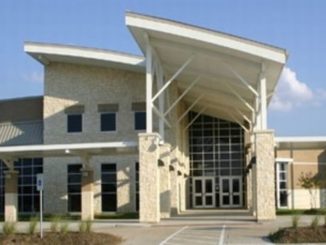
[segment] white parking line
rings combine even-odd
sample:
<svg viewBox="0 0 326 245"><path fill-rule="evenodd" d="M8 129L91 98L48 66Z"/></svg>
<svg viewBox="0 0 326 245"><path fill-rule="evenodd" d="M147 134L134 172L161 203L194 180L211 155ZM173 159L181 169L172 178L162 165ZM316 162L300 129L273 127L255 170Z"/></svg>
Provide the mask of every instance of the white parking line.
<svg viewBox="0 0 326 245"><path fill-rule="evenodd" d="M164 245L165 244L174 237L178 234L184 230L188 228L188 226L184 226L184 227L180 229L174 233L172 234L160 243L160 245Z"/></svg>
<svg viewBox="0 0 326 245"><path fill-rule="evenodd" d="M226 226L224 224L223 226L220 237L219 242L218 244L221 245L225 244L224 243L225 229Z"/></svg>

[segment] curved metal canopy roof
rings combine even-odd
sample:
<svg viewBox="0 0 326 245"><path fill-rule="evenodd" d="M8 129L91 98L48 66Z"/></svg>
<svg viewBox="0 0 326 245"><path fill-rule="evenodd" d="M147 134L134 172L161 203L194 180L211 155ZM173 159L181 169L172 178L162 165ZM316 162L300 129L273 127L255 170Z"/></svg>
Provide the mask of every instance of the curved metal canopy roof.
<svg viewBox="0 0 326 245"><path fill-rule="evenodd" d="M200 96L204 97L193 107L196 112L207 106L205 113L232 121L243 120L243 117L252 118L252 111L255 107L259 79L263 70L266 79L267 101L268 104L274 92L279 77L287 58L287 52L283 49L227 34L165 19L128 12L126 12L126 24L143 52L146 56L146 46L148 42L155 53L154 58L161 64L165 77L169 78L182 69L175 80L181 93L191 86L194 80L199 79L195 86L188 90L183 100L189 104Z"/></svg>

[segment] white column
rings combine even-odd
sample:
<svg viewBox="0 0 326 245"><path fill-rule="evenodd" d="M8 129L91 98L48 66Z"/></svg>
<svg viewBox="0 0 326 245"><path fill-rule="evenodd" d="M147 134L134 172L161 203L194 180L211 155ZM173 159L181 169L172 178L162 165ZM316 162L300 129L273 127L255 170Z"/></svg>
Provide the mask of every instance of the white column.
<svg viewBox="0 0 326 245"><path fill-rule="evenodd" d="M262 130L266 130L267 128L267 104L266 87L266 78L264 70L260 75L260 103L261 121L261 128Z"/></svg>
<svg viewBox="0 0 326 245"><path fill-rule="evenodd" d="M152 88L153 84L152 65L152 49L149 43L150 42L147 42L146 51L146 131L147 133L151 133L152 131L153 122L152 117Z"/></svg>
<svg viewBox="0 0 326 245"><path fill-rule="evenodd" d="M161 89L163 86L163 73L162 69L158 64L157 76L157 80L159 89ZM165 137L165 128L163 119L159 118L159 133L161 137L161 139L164 143ZM164 114L165 100L165 95L164 93L159 96L159 111L162 115Z"/></svg>

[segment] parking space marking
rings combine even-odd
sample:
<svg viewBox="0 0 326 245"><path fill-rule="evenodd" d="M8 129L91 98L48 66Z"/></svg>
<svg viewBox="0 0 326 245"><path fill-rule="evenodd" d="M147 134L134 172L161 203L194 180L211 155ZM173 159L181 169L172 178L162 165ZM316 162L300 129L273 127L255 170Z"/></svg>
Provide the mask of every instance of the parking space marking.
<svg viewBox="0 0 326 245"><path fill-rule="evenodd" d="M160 243L160 245L164 245L165 244L174 237L184 230L188 228L188 226L184 226L184 227L180 229L174 233L172 234Z"/></svg>
<svg viewBox="0 0 326 245"><path fill-rule="evenodd" d="M195 244L216 245L220 245L224 244L225 225L222 227L188 227L184 227L179 230L171 235L159 244L162 245L178 245Z"/></svg>
<svg viewBox="0 0 326 245"><path fill-rule="evenodd" d="M224 224L223 226L220 237L219 241L219 245L223 245L224 243L225 229L226 226Z"/></svg>

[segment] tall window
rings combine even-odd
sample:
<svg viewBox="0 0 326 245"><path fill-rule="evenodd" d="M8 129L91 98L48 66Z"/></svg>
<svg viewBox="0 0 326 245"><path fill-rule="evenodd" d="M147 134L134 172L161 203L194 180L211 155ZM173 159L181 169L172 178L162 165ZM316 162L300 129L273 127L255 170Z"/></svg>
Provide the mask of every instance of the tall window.
<svg viewBox="0 0 326 245"><path fill-rule="evenodd" d="M110 164L102 164L101 169L101 173L102 201L102 211L107 212L113 212L117 211L117 175L116 164L112 163Z"/></svg>
<svg viewBox="0 0 326 245"><path fill-rule="evenodd" d="M70 133L82 132L82 114L68 114L67 117L67 132Z"/></svg>
<svg viewBox="0 0 326 245"><path fill-rule="evenodd" d="M135 185L136 189L136 211L139 211L139 200L140 202L139 197L139 162L136 162L135 167L135 180L136 184L135 182L136 187Z"/></svg>
<svg viewBox="0 0 326 245"><path fill-rule="evenodd" d="M36 188L36 175L43 172L43 158L33 158L35 159L28 158L25 159L21 159L14 163L14 169L19 172L18 179L18 211L21 213L33 213L39 211L39 193ZM0 162L0 211L3 212L4 210L4 197L5 187L4 189L5 182L4 175L4 171L9 170L4 163Z"/></svg>
<svg viewBox="0 0 326 245"><path fill-rule="evenodd" d="M35 158L33 159L22 159L15 163L15 169L19 172L18 185L18 193L19 197L18 200L19 212L26 213L31 213L39 211L39 192L36 187L36 175L43 172L43 160L40 158Z"/></svg>
<svg viewBox="0 0 326 245"><path fill-rule="evenodd" d="M101 131L116 131L116 113L114 112L107 112L105 113L101 113Z"/></svg>
<svg viewBox="0 0 326 245"><path fill-rule="evenodd" d="M80 212L81 210L81 174L80 169L81 171L82 165L80 164L71 164L67 166L68 178L68 182L67 180L68 186L68 212Z"/></svg>
<svg viewBox="0 0 326 245"><path fill-rule="evenodd" d="M277 165L277 187L278 207L281 208L287 208L288 206L288 199L287 180L287 176L288 174L287 169L288 167L287 162L278 162Z"/></svg>
<svg viewBox="0 0 326 245"><path fill-rule="evenodd" d="M146 128L146 112L141 112L139 111L137 112L138 111L134 112L134 113L135 130L145 130Z"/></svg>
<svg viewBox="0 0 326 245"><path fill-rule="evenodd" d="M4 187L5 183L5 178L4 171L8 170L8 169L5 164L1 161L0 162L0 212L3 213L4 211L4 201L5 185Z"/></svg>

